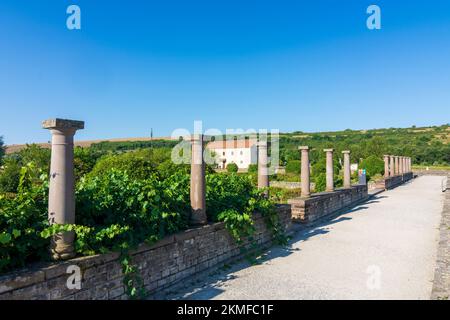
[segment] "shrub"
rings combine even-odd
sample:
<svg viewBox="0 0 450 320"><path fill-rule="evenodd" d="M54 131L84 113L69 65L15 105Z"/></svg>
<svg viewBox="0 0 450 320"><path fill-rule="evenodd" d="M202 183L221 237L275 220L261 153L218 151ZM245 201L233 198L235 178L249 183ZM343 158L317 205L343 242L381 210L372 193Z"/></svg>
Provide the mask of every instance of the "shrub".
<svg viewBox="0 0 450 320"><path fill-rule="evenodd" d="M76 147L74 150L74 168L75 180L79 182L80 178L92 171L92 170L97 162L106 152L99 151L91 148L86 148Z"/></svg>
<svg viewBox="0 0 450 320"><path fill-rule="evenodd" d="M19 183L20 172L22 167L28 166L28 176L30 181L38 181L42 173L48 173L50 168L50 150L46 149L34 144L28 145L23 149L16 153L5 156L3 160L3 170L0 169L0 192L11 192L16 193ZM27 165L32 163L33 165L29 166Z"/></svg>
<svg viewBox="0 0 450 320"><path fill-rule="evenodd" d="M322 192L326 190L326 173L325 173L322 172L317 175L316 175L314 180L315 184L315 192Z"/></svg>
<svg viewBox="0 0 450 320"><path fill-rule="evenodd" d="M252 174L256 174L258 171L258 165L256 164L250 164L248 168L248 173Z"/></svg>
<svg viewBox="0 0 450 320"><path fill-rule="evenodd" d="M19 184L20 172L21 167L19 163L16 159L10 158L6 158L3 163L3 167L0 171L0 193L16 193Z"/></svg>
<svg viewBox="0 0 450 320"><path fill-rule="evenodd" d="M237 164L233 163L229 163L226 168L227 170L227 172L232 173L236 173L238 172L238 168Z"/></svg>
<svg viewBox="0 0 450 320"><path fill-rule="evenodd" d="M156 171L157 164L151 161L149 153L137 152L130 152L119 154L112 154L102 157L95 165L89 175L91 177L107 175L114 169L121 171L126 171L131 178L144 179L151 177Z"/></svg>
<svg viewBox="0 0 450 320"><path fill-rule="evenodd" d="M299 160L291 160L287 162L286 169L285 169L287 174L294 174L299 175L301 170L301 161Z"/></svg>
<svg viewBox="0 0 450 320"><path fill-rule="evenodd" d="M384 174L384 161L378 157L373 155L368 157L361 162L359 166L361 169L365 169L366 171L366 176L368 180L369 178L374 176L378 174Z"/></svg>
<svg viewBox="0 0 450 320"><path fill-rule="evenodd" d="M47 208L48 180L47 175L42 174L38 182L34 180L35 169L31 163L28 166L21 168L17 195L13 197L7 194L0 194L0 272L23 266L27 263L38 260L46 260L48 256L48 250L49 242L40 236L40 232L48 226Z"/></svg>

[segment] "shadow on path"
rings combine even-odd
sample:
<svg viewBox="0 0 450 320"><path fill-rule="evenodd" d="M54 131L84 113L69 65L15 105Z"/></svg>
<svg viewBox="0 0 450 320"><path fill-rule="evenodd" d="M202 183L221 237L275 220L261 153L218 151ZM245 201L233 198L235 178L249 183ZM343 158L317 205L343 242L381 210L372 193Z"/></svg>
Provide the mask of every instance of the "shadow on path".
<svg viewBox="0 0 450 320"><path fill-rule="evenodd" d="M298 248L293 248L296 243L307 241L315 236L329 233L332 225L344 221L352 220L352 218L344 215L351 213L362 213L370 207L366 205L371 204L380 203L379 199L387 198L388 196L382 196L374 195L369 198L369 200L352 208L324 217L308 225L294 224L294 231L287 246L273 246L257 257L253 264L244 259L220 266L210 270L208 274L203 273L177 284L154 295L153 299L169 299L182 300L211 299L221 294L225 290L221 288L226 286L228 281L238 278L234 273L243 269L269 262L271 259L283 258L288 256L295 252L302 251Z"/></svg>

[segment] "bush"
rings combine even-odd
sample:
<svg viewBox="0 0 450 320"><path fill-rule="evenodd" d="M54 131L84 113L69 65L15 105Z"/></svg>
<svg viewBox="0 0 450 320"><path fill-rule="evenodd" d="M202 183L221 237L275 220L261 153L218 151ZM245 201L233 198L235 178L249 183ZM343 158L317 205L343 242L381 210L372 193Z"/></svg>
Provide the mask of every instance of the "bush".
<svg viewBox="0 0 450 320"><path fill-rule="evenodd" d="M28 167L28 173L29 179L33 184L33 181L38 181L42 173L48 173L50 168L50 150L48 149L42 148L34 144L30 145L16 153L5 156L3 160L3 169L0 169L0 192L8 192L15 193L19 184L20 171L22 167ZM32 164L31 167L27 165Z"/></svg>
<svg viewBox="0 0 450 320"><path fill-rule="evenodd" d="M315 192L322 192L326 190L326 173L324 173L322 172L315 176L314 180L315 184Z"/></svg>
<svg viewBox="0 0 450 320"><path fill-rule="evenodd" d="M293 174L300 175L301 167L301 161L299 160L291 160L287 162L286 169L285 169L287 174Z"/></svg>
<svg viewBox="0 0 450 320"><path fill-rule="evenodd" d="M149 153L135 151L137 152L130 152L119 154L111 154L103 157L96 163L89 175L91 178L98 176L108 175L113 168L119 171L125 171L131 178L142 179L150 178L156 171L157 164L151 161L151 157Z"/></svg>
<svg viewBox="0 0 450 320"><path fill-rule="evenodd" d="M368 180L372 177L378 174L380 175L384 174L384 161L378 157L373 155L368 157L361 162L359 166L360 169L365 169L366 171L366 176Z"/></svg>
<svg viewBox="0 0 450 320"><path fill-rule="evenodd" d="M3 163L3 167L0 171L0 193L16 193L19 184L20 172L21 166L17 160L12 158L6 158Z"/></svg>
<svg viewBox="0 0 450 320"><path fill-rule="evenodd" d="M248 168L248 173L251 174L257 174L258 170L258 165L256 164L250 164Z"/></svg>
<svg viewBox="0 0 450 320"><path fill-rule="evenodd" d="M16 197L6 194L0 194L0 272L23 266L27 263L38 260L46 260L48 256L48 250L49 242L40 236L40 232L48 226L47 206L48 184L48 175L42 174L38 182L34 179L35 169L31 163L28 166L21 168L18 188Z"/></svg>
<svg viewBox="0 0 450 320"><path fill-rule="evenodd" d="M91 148L86 148L76 147L74 150L74 168L75 180L79 182L80 178L92 171L94 167L97 162L106 152L99 151Z"/></svg>
<svg viewBox="0 0 450 320"><path fill-rule="evenodd" d="M232 173L236 173L238 172L238 168L237 164L233 163L229 163L226 168L227 170L227 172Z"/></svg>

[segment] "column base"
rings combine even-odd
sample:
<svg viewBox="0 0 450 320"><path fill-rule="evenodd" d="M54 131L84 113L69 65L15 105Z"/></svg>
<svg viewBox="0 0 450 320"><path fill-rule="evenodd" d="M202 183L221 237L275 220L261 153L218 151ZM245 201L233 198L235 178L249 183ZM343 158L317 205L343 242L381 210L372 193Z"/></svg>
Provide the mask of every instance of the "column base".
<svg viewBox="0 0 450 320"><path fill-rule="evenodd" d="M58 234L54 236L51 242L50 253L53 260L66 260L75 257L76 255L73 244L73 242L69 243L63 241L64 236L69 237L73 239L73 232L70 233L68 232L62 235Z"/></svg>

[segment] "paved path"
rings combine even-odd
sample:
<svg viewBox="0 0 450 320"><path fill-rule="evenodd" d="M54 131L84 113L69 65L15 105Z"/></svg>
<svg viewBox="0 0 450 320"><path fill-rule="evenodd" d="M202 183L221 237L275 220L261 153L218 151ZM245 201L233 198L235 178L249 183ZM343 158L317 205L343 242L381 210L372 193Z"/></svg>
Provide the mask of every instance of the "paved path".
<svg viewBox="0 0 450 320"><path fill-rule="evenodd" d="M379 194L369 201L332 220L299 232L292 239L290 248L273 248L261 264L249 267L246 262L233 265L230 269L203 276L171 291L165 298L209 299L429 299L432 287L436 257L440 217L444 198L440 188L442 177L424 176L393 190Z"/></svg>

